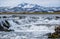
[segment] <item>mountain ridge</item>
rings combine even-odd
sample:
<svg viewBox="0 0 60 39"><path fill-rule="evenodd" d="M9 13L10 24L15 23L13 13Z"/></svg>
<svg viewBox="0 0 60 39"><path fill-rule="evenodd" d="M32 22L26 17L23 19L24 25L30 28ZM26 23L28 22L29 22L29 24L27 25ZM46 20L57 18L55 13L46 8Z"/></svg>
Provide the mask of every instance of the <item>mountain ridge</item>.
<svg viewBox="0 0 60 39"><path fill-rule="evenodd" d="M46 7L35 4L24 3L20 3L22 4L18 4L17 6L11 8L7 7L0 7L0 12L51 12L60 11L60 7Z"/></svg>

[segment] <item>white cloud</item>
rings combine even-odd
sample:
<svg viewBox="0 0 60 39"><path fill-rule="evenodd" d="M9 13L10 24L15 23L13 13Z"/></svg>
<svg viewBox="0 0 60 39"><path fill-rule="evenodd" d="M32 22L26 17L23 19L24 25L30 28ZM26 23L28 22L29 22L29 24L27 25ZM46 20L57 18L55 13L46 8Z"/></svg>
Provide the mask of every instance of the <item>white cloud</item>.
<svg viewBox="0 0 60 39"><path fill-rule="evenodd" d="M25 2L23 3L28 3L37 4L41 6L52 6L50 7L55 6L57 6L55 7L60 6L60 0L0 0L0 6L15 6L19 4Z"/></svg>
<svg viewBox="0 0 60 39"><path fill-rule="evenodd" d="M18 5L19 1L20 0L16 1L18 0L1 0L0 3L1 5L0 6L14 6Z"/></svg>

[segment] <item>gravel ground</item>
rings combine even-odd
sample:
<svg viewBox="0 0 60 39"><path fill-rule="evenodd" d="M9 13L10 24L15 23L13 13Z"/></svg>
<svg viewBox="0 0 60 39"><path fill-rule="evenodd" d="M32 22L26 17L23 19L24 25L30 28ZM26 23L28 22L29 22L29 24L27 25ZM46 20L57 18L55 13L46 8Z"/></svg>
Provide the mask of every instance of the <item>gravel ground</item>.
<svg viewBox="0 0 60 39"><path fill-rule="evenodd" d="M47 39L47 36L40 36L42 35L38 33L40 32L0 32L0 39Z"/></svg>

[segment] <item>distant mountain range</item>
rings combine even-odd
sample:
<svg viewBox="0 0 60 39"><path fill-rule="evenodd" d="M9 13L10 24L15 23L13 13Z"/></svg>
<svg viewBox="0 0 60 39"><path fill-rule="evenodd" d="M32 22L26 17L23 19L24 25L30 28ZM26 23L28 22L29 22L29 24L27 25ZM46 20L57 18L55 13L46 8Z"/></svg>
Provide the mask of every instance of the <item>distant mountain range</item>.
<svg viewBox="0 0 60 39"><path fill-rule="evenodd" d="M0 12L51 12L60 11L60 7L45 7L35 4L22 3L20 4L19 4L16 6L11 8L9 7L0 7Z"/></svg>

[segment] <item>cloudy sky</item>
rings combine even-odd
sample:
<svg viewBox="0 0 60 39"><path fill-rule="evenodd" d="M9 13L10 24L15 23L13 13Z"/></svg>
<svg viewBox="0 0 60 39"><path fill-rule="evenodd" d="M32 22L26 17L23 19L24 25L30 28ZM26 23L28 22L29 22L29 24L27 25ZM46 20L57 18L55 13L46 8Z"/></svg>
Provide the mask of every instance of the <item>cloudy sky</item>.
<svg viewBox="0 0 60 39"><path fill-rule="evenodd" d="M12 7L17 6L19 4L24 3L37 4L41 6L50 7L60 7L60 0L0 0L0 7L8 7L6 6Z"/></svg>

